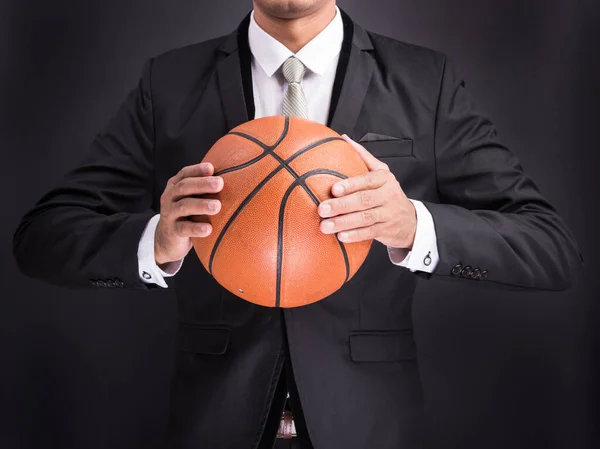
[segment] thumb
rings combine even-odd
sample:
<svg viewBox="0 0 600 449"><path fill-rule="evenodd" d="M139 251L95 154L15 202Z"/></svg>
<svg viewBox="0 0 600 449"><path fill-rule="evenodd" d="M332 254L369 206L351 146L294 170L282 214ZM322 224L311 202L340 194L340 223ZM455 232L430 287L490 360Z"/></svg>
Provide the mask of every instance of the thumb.
<svg viewBox="0 0 600 449"><path fill-rule="evenodd" d="M341 137L355 149L359 154L369 170L371 171L386 168L386 165L374 156L367 150L361 145L353 140L344 133Z"/></svg>

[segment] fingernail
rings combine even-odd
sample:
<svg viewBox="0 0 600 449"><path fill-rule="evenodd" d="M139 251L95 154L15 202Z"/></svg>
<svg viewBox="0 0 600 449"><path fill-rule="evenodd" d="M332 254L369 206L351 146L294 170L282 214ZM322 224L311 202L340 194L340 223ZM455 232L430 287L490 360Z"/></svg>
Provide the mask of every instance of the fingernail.
<svg viewBox="0 0 600 449"><path fill-rule="evenodd" d="M342 241L346 240L348 237L348 233L346 232L342 232L338 234L338 237L341 242Z"/></svg>
<svg viewBox="0 0 600 449"><path fill-rule="evenodd" d="M342 185L337 184L333 186L333 193L337 195L341 195L344 193L344 189Z"/></svg>
<svg viewBox="0 0 600 449"><path fill-rule="evenodd" d="M201 231L203 232L207 232L208 228L209 227L205 224L201 225Z"/></svg>
<svg viewBox="0 0 600 449"><path fill-rule="evenodd" d="M219 179L217 178L215 179L213 179L210 184L211 184L212 189L213 188L218 188L219 184Z"/></svg>
<svg viewBox="0 0 600 449"><path fill-rule="evenodd" d="M216 210L217 206L218 205L214 202L209 202L208 204L208 208L211 210Z"/></svg>
<svg viewBox="0 0 600 449"><path fill-rule="evenodd" d="M328 214L330 213L332 209L330 205L326 203L319 205L321 215L322 214Z"/></svg>
<svg viewBox="0 0 600 449"><path fill-rule="evenodd" d="M331 221L324 221L322 227L323 225L323 229L325 232L329 232L332 231L334 227L334 223Z"/></svg>

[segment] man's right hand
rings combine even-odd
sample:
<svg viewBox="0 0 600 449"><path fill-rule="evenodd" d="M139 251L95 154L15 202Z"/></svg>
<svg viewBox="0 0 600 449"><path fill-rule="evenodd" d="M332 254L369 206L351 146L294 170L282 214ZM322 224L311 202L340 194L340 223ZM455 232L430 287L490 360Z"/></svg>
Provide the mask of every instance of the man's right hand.
<svg viewBox="0 0 600 449"><path fill-rule="evenodd" d="M190 221L189 216L200 215L214 215L220 211L221 207L220 201L215 199L199 198L198 195L218 193L223 188L224 182L220 176L212 176L214 168L210 162L183 167L176 175L169 180L160 200L161 205L160 218L155 232L154 253L157 265L178 261L184 258L192 247L192 237L205 237L211 234L213 227L208 223Z"/></svg>

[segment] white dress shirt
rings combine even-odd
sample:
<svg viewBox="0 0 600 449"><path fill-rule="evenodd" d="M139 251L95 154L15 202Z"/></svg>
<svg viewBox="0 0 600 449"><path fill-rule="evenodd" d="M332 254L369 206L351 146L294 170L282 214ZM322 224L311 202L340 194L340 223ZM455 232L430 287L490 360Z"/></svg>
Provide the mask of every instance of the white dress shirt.
<svg viewBox="0 0 600 449"><path fill-rule="evenodd" d="M288 84L285 80L280 69L284 61L291 56L298 58L307 68L302 84L308 107L308 118L326 125L337 65L343 39L343 24L339 9L336 6L336 15L327 27L323 30L295 54L282 44L263 30L256 22L252 11L248 33L250 50L252 54L251 67L255 107L255 118L281 114L283 100ZM422 202L410 199L416 208L417 222L416 233L412 250L388 247L390 262L414 271L433 272L439 260L434 223L431 215ZM154 236L159 217L158 213L150 220L143 233L138 248L139 271L141 280L147 283L155 283L162 287L167 287L164 277L176 275L184 260L167 264L161 268L156 265L154 254Z"/></svg>

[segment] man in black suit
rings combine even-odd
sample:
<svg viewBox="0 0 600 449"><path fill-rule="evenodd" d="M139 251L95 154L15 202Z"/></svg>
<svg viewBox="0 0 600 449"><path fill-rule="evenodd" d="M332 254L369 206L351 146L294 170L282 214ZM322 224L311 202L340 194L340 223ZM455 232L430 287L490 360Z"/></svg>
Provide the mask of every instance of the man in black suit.
<svg viewBox="0 0 600 449"><path fill-rule="evenodd" d="M94 142L86 158L24 216L14 236L14 254L23 273L62 286L88 288L107 287L145 289L173 286L178 296L179 324L166 447L249 448L293 447L333 449L422 447L423 403L411 320L412 298L418 280L439 276L500 288L561 290L570 287L583 262L572 234L512 153L498 141L495 128L477 107L448 59L441 53L365 31L330 0L254 0L254 9L232 34L152 57L144 66L140 82ZM344 189L319 205L322 232L336 233L341 242L377 239L359 272L336 293L317 303L294 309L264 308L241 300L220 286L190 253L192 237L206 237L213 229L185 219L191 215L217 214L221 203L201 196L224 189L224 180L210 164L197 164L213 143L237 125L256 117L279 114L307 116L345 135L371 169L367 175L339 182Z"/></svg>

